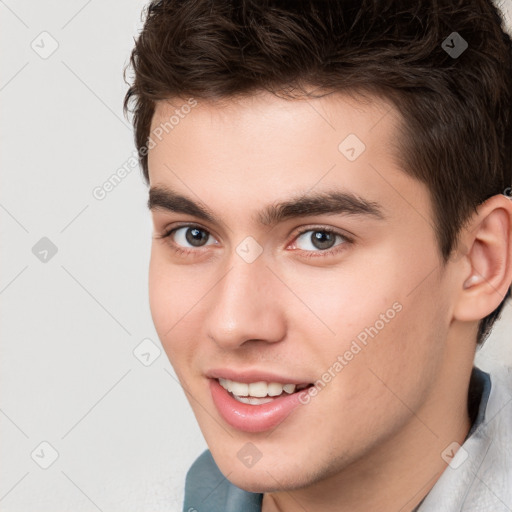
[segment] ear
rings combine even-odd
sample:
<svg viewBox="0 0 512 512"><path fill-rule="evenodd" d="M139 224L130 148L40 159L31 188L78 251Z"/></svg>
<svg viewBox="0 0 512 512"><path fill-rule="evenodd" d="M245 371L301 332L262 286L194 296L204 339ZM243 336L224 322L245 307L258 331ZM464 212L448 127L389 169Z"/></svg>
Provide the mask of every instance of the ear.
<svg viewBox="0 0 512 512"><path fill-rule="evenodd" d="M480 205L467 227L461 232L460 241L461 246L469 249L465 255L456 262L460 269L460 278L458 279L459 293L453 314L454 318L461 321L478 321L494 311L503 300L512 282L512 199L502 194L491 197Z"/></svg>

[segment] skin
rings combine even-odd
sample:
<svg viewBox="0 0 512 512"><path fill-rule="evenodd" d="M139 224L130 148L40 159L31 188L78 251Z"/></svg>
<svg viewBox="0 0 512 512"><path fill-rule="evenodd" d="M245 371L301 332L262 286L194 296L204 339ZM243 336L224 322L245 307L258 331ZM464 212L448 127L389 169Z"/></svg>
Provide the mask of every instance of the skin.
<svg viewBox="0 0 512 512"><path fill-rule="evenodd" d="M337 93L315 99L284 100L265 92L220 103L201 101L149 151L150 186L168 187L207 207L216 217L215 223L156 207L152 212L154 227L149 278L150 305L155 328L189 400L206 441L219 468L235 485L253 492L264 492L263 511L321 510L326 511L410 511L421 501L447 466L440 453L454 441L462 444L470 428L466 405L468 385L475 351L477 321L496 309L512 280L512 203L502 194L483 203L460 237L464 251L443 266L433 229L433 215L428 188L401 171L391 150L401 116L381 98L363 101ZM241 432L227 425L214 406L205 374L211 368L255 369L290 375L314 383L348 350L359 333L376 322L396 301L403 307L307 405L301 405L274 430L261 433ZM381 205L385 220L355 215L316 215L287 219L272 227L256 223L256 213L266 205L308 192L342 188ZM338 238L329 255L310 243L311 233L328 228L351 237L352 244ZM172 237L160 238L166 231L189 222L205 230L209 245L197 247L186 242L184 228ZM352 163L337 148L350 132L366 144L366 150ZM264 251L250 264L236 254L237 245L251 235ZM248 442L254 443L263 456L251 469L242 464L236 453ZM186 100L158 103L151 130L173 114ZM173 248L173 241L193 254L178 254ZM471 275L480 276L468 289L463 286ZM312 231L298 238L298 231L311 226Z"/></svg>

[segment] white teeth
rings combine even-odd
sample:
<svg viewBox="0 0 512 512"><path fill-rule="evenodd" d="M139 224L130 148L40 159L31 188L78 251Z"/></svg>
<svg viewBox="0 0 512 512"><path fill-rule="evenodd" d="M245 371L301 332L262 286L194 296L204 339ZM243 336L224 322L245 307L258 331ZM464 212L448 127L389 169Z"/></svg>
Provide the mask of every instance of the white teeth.
<svg viewBox="0 0 512 512"><path fill-rule="evenodd" d="M292 394L295 390L296 386L293 384L287 384L283 386L284 391L290 394Z"/></svg>
<svg viewBox="0 0 512 512"><path fill-rule="evenodd" d="M246 397L242 397L234 395L234 397L237 401L248 404L253 405L261 405L270 402L274 401L273 400L272 398L262 398Z"/></svg>
<svg viewBox="0 0 512 512"><path fill-rule="evenodd" d="M250 383L249 386L248 395L254 397L259 397L261 398L266 396L267 394L267 386L266 382L257 382L255 383Z"/></svg>
<svg viewBox="0 0 512 512"><path fill-rule="evenodd" d="M267 394L270 396L276 396L280 395L283 391L283 387L281 384L277 383L269 383L267 386Z"/></svg>
<svg viewBox="0 0 512 512"><path fill-rule="evenodd" d="M290 394L294 393L297 387L295 384L268 383L263 381L255 382L250 384L237 382L226 379L219 378L219 382L222 387L233 394L237 399L241 397L263 398L267 396L274 397L281 395L284 392ZM256 403L248 398L249 401L243 400L238 400L246 403ZM270 400L258 401L258 404L265 403ZM306 387L307 383L299 386L299 388Z"/></svg>
<svg viewBox="0 0 512 512"><path fill-rule="evenodd" d="M232 381L228 381L228 391L232 392L234 395L241 396L248 396L249 394L249 385L246 383L241 383Z"/></svg>

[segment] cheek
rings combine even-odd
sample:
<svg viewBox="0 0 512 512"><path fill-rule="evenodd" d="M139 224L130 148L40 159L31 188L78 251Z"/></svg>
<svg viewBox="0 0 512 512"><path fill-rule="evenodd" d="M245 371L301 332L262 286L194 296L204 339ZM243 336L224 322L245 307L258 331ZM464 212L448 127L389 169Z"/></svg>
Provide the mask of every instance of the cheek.
<svg viewBox="0 0 512 512"><path fill-rule="evenodd" d="M194 325L187 314L190 310L193 304L197 302L201 296L200 290L190 285L188 273L183 271L183 267L169 264L165 257L160 251L153 249L151 255L149 270L149 283L148 288L150 309L153 322L159 338L168 357L173 366L181 358L185 356L186 348L193 349L193 340L198 338L192 332Z"/></svg>
<svg viewBox="0 0 512 512"><path fill-rule="evenodd" d="M339 321L337 327L343 335L338 346L343 347L345 359L352 358L343 370L343 379L338 383L350 386L351 392L347 392L354 400L354 411L360 407L380 410L385 415L387 409L405 418L408 409L403 407L404 403L414 410L419 407L440 370L444 356L443 341L446 337L446 306L433 276L431 281L427 281L410 293L422 277L405 275L400 279L387 277L375 283L367 295L354 293L352 301L344 301L347 322Z"/></svg>
<svg viewBox="0 0 512 512"><path fill-rule="evenodd" d="M399 284L381 272L373 271L362 264L362 268L349 267L321 268L314 269L305 267L300 273L285 275L283 280L300 300L290 298L291 312L294 316L291 326L295 325L312 332L316 332L316 338L321 337L324 341L323 347L331 346L338 351L343 350L350 341L358 337L363 341L370 335L364 329L374 326L379 333L385 331L399 314L401 293Z"/></svg>
<svg viewBox="0 0 512 512"><path fill-rule="evenodd" d="M298 329L307 334L302 338L312 345L308 348L319 357L319 362L327 369L336 361L338 356L346 354L350 367L385 367L393 378L398 378L392 372L397 369L409 371L413 362L421 363L420 359L440 356L435 340L440 338L440 324L444 324L444 309L435 271L426 281L424 276L436 265L414 266L394 251L389 250L372 257L355 259L346 265L331 269L319 268L304 268L303 272L289 273L284 279L300 300L289 311L291 329Z"/></svg>
<svg viewBox="0 0 512 512"><path fill-rule="evenodd" d="M162 342L163 340L161 335L168 321L169 314L172 314L172 309L169 302L173 295L169 293L169 286L170 282L167 271L156 251L153 249L151 253L148 284L149 300L150 308L153 322Z"/></svg>

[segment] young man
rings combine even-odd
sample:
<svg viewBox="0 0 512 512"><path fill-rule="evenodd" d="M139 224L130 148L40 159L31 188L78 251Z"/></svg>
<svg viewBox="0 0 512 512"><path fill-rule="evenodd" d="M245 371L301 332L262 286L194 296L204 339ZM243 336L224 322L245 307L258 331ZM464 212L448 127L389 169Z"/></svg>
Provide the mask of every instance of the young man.
<svg viewBox="0 0 512 512"><path fill-rule="evenodd" d="M149 282L151 311L157 332L189 400L209 448L196 461L187 474L184 510L201 512L304 511L378 512L512 511L512 384L507 372L492 377L474 366L475 349L484 341L509 295L512 278L512 44L495 7L488 0L440 1L188 1L169 0L151 3L130 61L136 75L125 99L125 108L134 100L135 138L147 183L154 226Z"/></svg>

